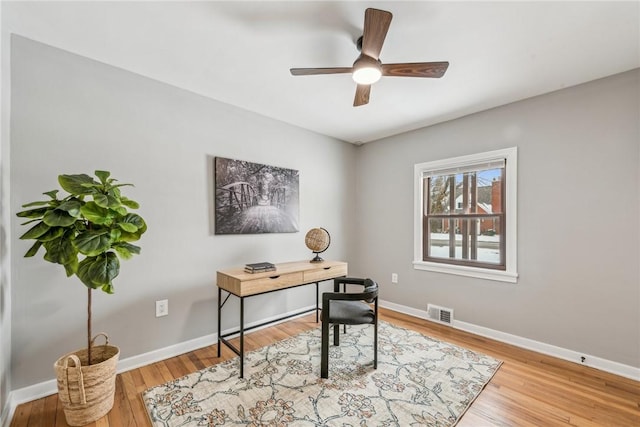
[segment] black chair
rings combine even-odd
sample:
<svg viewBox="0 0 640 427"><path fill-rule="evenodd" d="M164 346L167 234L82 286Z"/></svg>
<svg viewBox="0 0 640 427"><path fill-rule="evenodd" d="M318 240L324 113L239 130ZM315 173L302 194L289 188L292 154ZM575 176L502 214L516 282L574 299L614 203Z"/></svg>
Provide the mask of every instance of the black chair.
<svg viewBox="0 0 640 427"><path fill-rule="evenodd" d="M339 346L339 325L345 325L374 324L374 369L377 369L378 313L378 284L371 279L349 278L343 277L334 279L334 292L324 292L322 300L322 333L321 356L321 378L328 378L329 346L329 326L334 324L334 345ZM346 293L346 284L360 285L364 287L363 292L357 293ZM340 284L344 284L344 292L340 292Z"/></svg>

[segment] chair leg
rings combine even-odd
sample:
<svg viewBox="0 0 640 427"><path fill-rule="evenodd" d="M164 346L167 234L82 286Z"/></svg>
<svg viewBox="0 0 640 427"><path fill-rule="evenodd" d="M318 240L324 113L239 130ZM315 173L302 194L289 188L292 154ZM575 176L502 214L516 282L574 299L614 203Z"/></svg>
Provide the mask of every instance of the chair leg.
<svg viewBox="0 0 640 427"><path fill-rule="evenodd" d="M321 350L321 378L328 378L328 362L329 356L328 358L329 346L329 326L328 322L324 321L322 323Z"/></svg>
<svg viewBox="0 0 640 427"><path fill-rule="evenodd" d="M334 346L339 346L339 341L340 331L339 324L335 324L334 327Z"/></svg>
<svg viewBox="0 0 640 427"><path fill-rule="evenodd" d="M374 369L377 369L378 355L378 326L377 322L375 323L374 324Z"/></svg>

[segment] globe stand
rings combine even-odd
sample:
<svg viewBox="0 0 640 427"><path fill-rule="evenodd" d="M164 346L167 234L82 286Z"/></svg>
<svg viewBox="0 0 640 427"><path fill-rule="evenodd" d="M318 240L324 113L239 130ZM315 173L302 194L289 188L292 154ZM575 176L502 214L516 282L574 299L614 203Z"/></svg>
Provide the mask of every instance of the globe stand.
<svg viewBox="0 0 640 427"><path fill-rule="evenodd" d="M309 262L313 263L317 263L324 262L324 259L319 256L319 253L321 252L313 252L316 256Z"/></svg>

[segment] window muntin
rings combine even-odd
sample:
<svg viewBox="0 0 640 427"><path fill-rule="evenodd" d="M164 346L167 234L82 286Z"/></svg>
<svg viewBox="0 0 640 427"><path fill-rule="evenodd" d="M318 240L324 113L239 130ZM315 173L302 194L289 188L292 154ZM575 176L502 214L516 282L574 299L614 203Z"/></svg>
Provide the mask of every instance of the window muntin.
<svg viewBox="0 0 640 427"><path fill-rule="evenodd" d="M494 151L416 164L414 168L414 268L418 269L507 282L517 283L517 146ZM488 184L500 180L500 196L486 195ZM434 203L429 213L430 203ZM426 211L430 214L427 220Z"/></svg>
<svg viewBox="0 0 640 427"><path fill-rule="evenodd" d="M504 187L505 170L503 162L494 162L488 165L479 165L475 171L472 166L465 171L435 171L427 174L423 179L424 197L423 216L424 220L423 233L423 261L429 261L476 266L505 270L505 257L503 233L505 229Z"/></svg>

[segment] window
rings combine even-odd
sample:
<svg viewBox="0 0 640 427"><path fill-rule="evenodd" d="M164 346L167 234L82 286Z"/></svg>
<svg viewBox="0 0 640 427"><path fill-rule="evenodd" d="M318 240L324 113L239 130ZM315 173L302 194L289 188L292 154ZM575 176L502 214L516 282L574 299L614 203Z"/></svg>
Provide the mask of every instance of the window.
<svg viewBox="0 0 640 427"><path fill-rule="evenodd" d="M517 147L461 157L430 162L415 165L415 245L414 268L510 282L517 282L516 261L516 227Z"/></svg>

